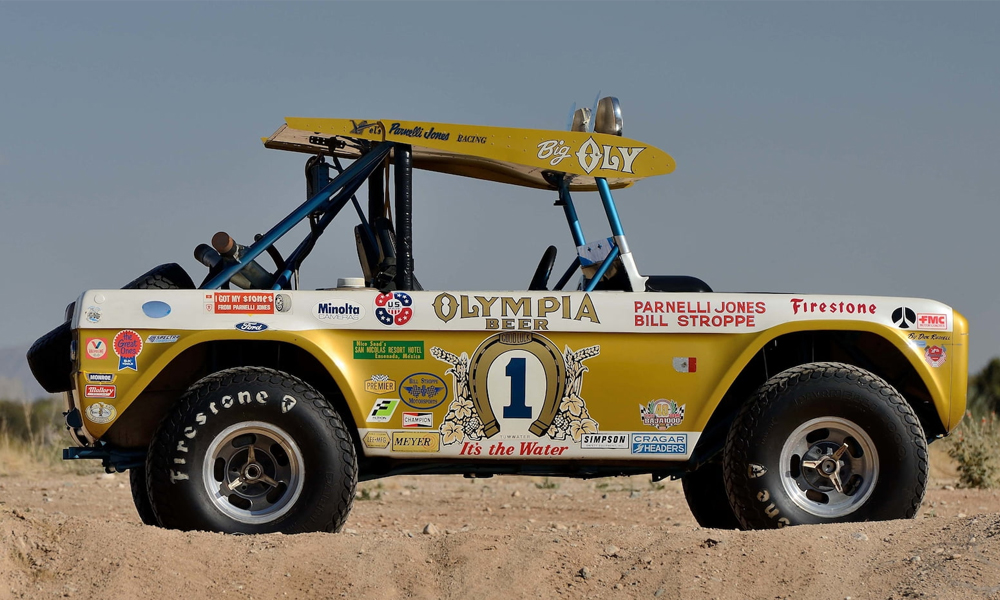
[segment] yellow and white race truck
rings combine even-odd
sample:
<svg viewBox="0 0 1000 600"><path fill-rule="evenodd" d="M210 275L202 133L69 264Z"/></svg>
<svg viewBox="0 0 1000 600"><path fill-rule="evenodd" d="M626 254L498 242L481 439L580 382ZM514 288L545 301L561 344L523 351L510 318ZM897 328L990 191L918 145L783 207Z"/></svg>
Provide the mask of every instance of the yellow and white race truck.
<svg viewBox="0 0 1000 600"><path fill-rule="evenodd" d="M165 527L238 533L338 531L349 515L358 481L400 474L529 475L595 477L649 473L654 479L681 477L690 508L703 526L756 528L913 517L922 501L928 476L927 442L948 434L964 415L967 379L968 321L949 306L927 299L832 295L716 292L696 277L641 275L611 194L645 177L669 174L676 165L666 152L622 135L619 101L607 97L592 111L578 110L570 132L405 121L288 118L263 146L306 154L307 201L246 247L221 231L194 253L209 269L200 286L178 264L163 264L120 289L87 289L68 307L64 323L37 341L28 354L35 376L49 392L65 392L74 446L65 450L65 459L100 458L108 470L129 471L136 507L144 522ZM555 246L548 247L525 289L500 291L434 290L422 288L413 273L412 169L421 169L555 192L578 252L554 282ZM322 289L298 289L298 270L328 225L337 217L357 219L354 239L362 274ZM572 196L591 191L607 213L610 236L585 240ZM274 244L304 220L310 233L285 257Z"/></svg>

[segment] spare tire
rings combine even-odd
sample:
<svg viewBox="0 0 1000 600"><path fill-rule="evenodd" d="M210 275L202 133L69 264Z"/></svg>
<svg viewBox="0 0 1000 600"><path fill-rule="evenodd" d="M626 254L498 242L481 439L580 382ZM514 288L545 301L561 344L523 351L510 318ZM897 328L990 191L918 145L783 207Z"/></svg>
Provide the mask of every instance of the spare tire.
<svg viewBox="0 0 1000 600"><path fill-rule="evenodd" d="M195 285L190 277L180 265L175 263L167 263L156 267L125 285L122 289L196 289Z"/></svg>
<svg viewBox="0 0 1000 600"><path fill-rule="evenodd" d="M50 393L57 393L67 391L72 388L72 381L69 374L72 370L72 363L70 355L70 347L72 340L70 322L67 321L36 340L27 352L27 361L34 377L45 390Z"/></svg>
<svg viewBox="0 0 1000 600"><path fill-rule="evenodd" d="M70 357L70 347L72 340L71 323L67 321L36 340L27 353L27 361L34 377L48 393L58 393L71 390L74 386L70 374L72 370L72 361ZM167 263L156 267L125 285L122 289L196 289L193 281L183 268L175 263Z"/></svg>

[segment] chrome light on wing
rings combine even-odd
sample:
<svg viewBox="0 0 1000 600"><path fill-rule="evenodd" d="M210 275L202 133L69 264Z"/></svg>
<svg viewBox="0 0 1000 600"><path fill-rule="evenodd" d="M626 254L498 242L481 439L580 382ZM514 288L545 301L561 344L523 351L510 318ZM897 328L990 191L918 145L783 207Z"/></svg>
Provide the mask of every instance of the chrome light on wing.
<svg viewBox="0 0 1000 600"><path fill-rule="evenodd" d="M620 106L618 99L614 97L606 97L599 100L596 114L594 131L598 133L603 133L612 135L621 136L623 125Z"/></svg>

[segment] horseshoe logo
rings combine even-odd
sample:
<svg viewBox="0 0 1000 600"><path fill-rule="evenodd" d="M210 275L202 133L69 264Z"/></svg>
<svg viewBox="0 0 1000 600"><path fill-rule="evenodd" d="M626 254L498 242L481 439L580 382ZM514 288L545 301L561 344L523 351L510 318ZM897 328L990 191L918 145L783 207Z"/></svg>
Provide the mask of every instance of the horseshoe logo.
<svg viewBox="0 0 1000 600"><path fill-rule="evenodd" d="M545 374L546 390L544 403L537 418L529 427L529 431L536 436L541 437L546 433L556 414L565 390L566 380L566 369L563 357L556 346L549 340L542 336L527 332L503 332L486 339L476 350L470 362L470 390L473 403L483 424L483 434L487 439L497 434L501 429L491 406L488 395L487 378L490 366L503 353L513 349L524 350L535 356L541 364Z"/></svg>

